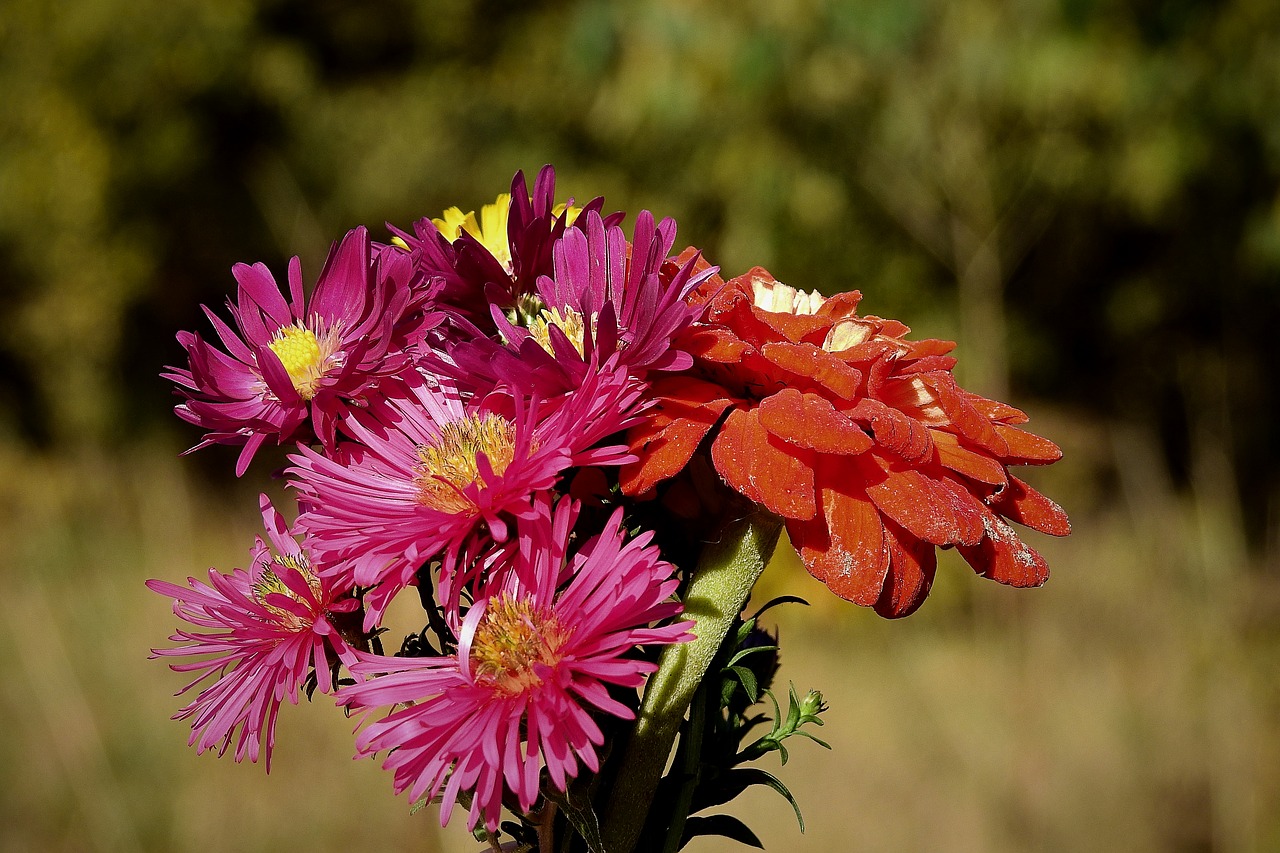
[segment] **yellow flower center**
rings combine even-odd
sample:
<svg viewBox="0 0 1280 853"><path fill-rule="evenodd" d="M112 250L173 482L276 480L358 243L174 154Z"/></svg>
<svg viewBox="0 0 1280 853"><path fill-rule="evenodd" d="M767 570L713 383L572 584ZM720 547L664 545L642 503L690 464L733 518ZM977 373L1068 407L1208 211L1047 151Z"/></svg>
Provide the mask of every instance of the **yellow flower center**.
<svg viewBox="0 0 1280 853"><path fill-rule="evenodd" d="M475 212L464 213L456 206L443 211L441 218L432 220L440 232L451 242L456 241L464 230L479 241L509 273L512 267L507 227L511 201L509 194L500 194L493 204L483 205L478 222Z"/></svg>
<svg viewBox="0 0 1280 853"><path fill-rule="evenodd" d="M313 624L313 620L303 618L291 611L267 602L267 597L272 594L279 594L287 597L310 608L312 603L305 601L286 585L272 569L266 568L262 573L258 580L252 584L252 594L255 600L276 618L280 626L291 632L310 630ZM322 589L319 579L311 569L305 555L299 554L295 556L276 557L272 563L297 570L306 582L317 602L321 599Z"/></svg>
<svg viewBox="0 0 1280 853"><path fill-rule="evenodd" d="M275 333L269 347L278 358L288 374L297 393L305 400L310 400L318 393L321 379L338 362L337 355L342 340L337 325L318 336L313 329L299 321L293 325L282 327ZM319 327L319 318L313 318L312 325Z"/></svg>
<svg viewBox="0 0 1280 853"><path fill-rule="evenodd" d="M490 600L476 631L471 647L470 658L475 680L492 685L503 696L516 695L542 682L535 670L536 663L553 667L561 661L563 649L572 632L561 625L553 613L535 607L531 600L526 598L517 600L505 596Z"/></svg>
<svg viewBox="0 0 1280 853"><path fill-rule="evenodd" d="M531 319L528 327L531 334L543 349L554 356L554 352L550 337L550 327L555 326L561 328L580 356L584 354L584 343L585 327L582 314L566 305L562 313L560 308L544 309L536 316Z"/></svg>
<svg viewBox="0 0 1280 853"><path fill-rule="evenodd" d="M420 465L416 480L419 503L439 511L454 514L472 511L475 504L461 492L465 487L477 482L481 476L476 456L483 452L495 474L502 474L514 458L514 428L510 422L492 413L468 416L444 425L432 444L418 446Z"/></svg>

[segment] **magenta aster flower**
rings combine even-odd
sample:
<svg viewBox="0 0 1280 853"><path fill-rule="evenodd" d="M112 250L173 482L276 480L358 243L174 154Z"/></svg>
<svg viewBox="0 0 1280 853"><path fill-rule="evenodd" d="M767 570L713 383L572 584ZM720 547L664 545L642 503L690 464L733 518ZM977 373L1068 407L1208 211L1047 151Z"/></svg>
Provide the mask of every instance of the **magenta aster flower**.
<svg viewBox="0 0 1280 853"><path fill-rule="evenodd" d="M656 224L648 210L640 213L629 244L620 225L609 225L594 211L588 211L553 245L553 274L538 277L536 300L527 300L512 322L496 305L491 312L502 342L484 339L462 341L449 350L460 371L473 375L521 376L520 382L550 393L570 391L578 386L590 366L614 358L640 380L650 371L679 371L693 366L692 355L672 345L673 338L688 327L702 310L685 302L689 292L716 273L716 268L701 264L696 254L680 264L668 258L675 239L676 225L670 217Z"/></svg>
<svg viewBox="0 0 1280 853"><path fill-rule="evenodd" d="M186 399L174 409L180 417L208 431L192 451L215 443L244 445L235 471L242 476L256 451L268 437L280 443L317 437L328 448L335 444L335 419L353 402L360 402L377 382L404 369L411 362L406 347L439 319L423 306L429 291L414 287L415 275L407 252L372 244L366 228L358 227L332 248L310 300L304 300L300 260L295 256L288 267L289 301L264 264L237 264L232 271L239 285L237 300L227 305L238 330L234 330L205 307L225 352L209 344L195 332L180 332L177 338L188 353L189 369L173 367L164 376L178 384L177 392Z"/></svg>
<svg viewBox="0 0 1280 853"><path fill-rule="evenodd" d="M522 297L536 292L538 278L552 270L552 247L584 213L600 211L604 199L598 196L579 209L555 203L555 171L549 164L540 170L531 196L523 171L518 171L513 179L510 194L500 195L494 204L484 206L480 220L453 207L437 220L424 218L414 223L414 233L394 232L411 251L416 269L426 278L441 282L440 305L468 323L491 332L490 304L505 310L516 307ZM616 212L605 219L609 223L620 222L624 215Z"/></svg>
<svg viewBox="0 0 1280 853"><path fill-rule="evenodd" d="M190 662L170 664L174 671L199 673L178 695L210 679L214 679L172 719L192 719L191 743L199 753L215 747L221 756L236 738L235 760L256 761L262 751L269 773L278 710L284 698L297 705L299 689L314 669L318 688L327 694L334 690L333 669L337 662L354 663L355 653L337 627L359 606L346 592L316 575L306 554L294 539L291 531L263 494L260 505L271 547L258 537L249 570L235 569L229 576L210 569L210 585L188 578L189 589L159 580L146 581L149 589L174 599L174 614L204 631L179 630L169 639L184 646L153 650L153 657L197 657Z"/></svg>
<svg viewBox="0 0 1280 853"><path fill-rule="evenodd" d="M467 536L482 524L499 542L507 538L508 516L528 515L533 492L552 488L566 468L588 465L622 465L633 458L617 445L595 446L631 423L641 393L622 371L608 365L586 380L575 395L544 401L516 392L465 394L449 379L406 378L399 392L373 402L366 412L352 412L342 426L355 442L339 446L339 459L301 446L289 469L305 509L299 520L316 555L340 583L368 587L366 627L373 628L391 596L412 581L416 570L429 559L444 556L444 588L456 593L450 570Z"/></svg>
<svg viewBox="0 0 1280 853"><path fill-rule="evenodd" d="M577 507L565 499L552 511L549 497L538 500L534 514L520 520L522 549L511 549L512 570L495 575L462 621L457 654L438 658L389 658L363 655L352 671L375 677L339 691L338 701L355 709L406 706L368 724L356 739L361 755L390 750L383 767L394 772L395 792L409 791L411 798L442 796L441 823L446 824L460 791L473 793L467 825L497 829L504 793L509 791L523 812L531 810L538 796L540 773L544 766L552 785L562 792L583 766L597 772L604 736L595 718L597 712L633 720L634 709L609 695L608 686L636 689L657 665L635 658L635 647L687 641L690 622L652 628L650 624L677 615L681 606L670 599L677 586L671 565L660 560L647 532L624 545L620 511L614 514L601 533L566 561L565 551Z"/></svg>

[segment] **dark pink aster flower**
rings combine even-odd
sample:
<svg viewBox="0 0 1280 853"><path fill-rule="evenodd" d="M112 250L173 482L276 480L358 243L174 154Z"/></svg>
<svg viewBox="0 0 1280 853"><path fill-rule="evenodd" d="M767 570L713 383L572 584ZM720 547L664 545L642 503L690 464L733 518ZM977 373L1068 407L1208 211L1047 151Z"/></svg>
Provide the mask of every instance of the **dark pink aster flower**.
<svg viewBox="0 0 1280 853"><path fill-rule="evenodd" d="M289 471L305 509L299 520L312 548L330 572L342 582L368 588L366 626L375 626L390 597L413 580L415 571L427 561L443 555L446 587L453 591L450 569L467 537L482 524L499 541L507 539L508 516L528 515L532 493L552 488L566 468L587 465L622 465L634 458L617 445L595 446L631 423L641 393L622 371L608 365L588 378L573 396L544 401L518 392L493 391L483 396L462 393L451 380L412 376L385 397L346 418L342 427L355 441L341 446L338 459L301 446Z"/></svg>
<svg viewBox="0 0 1280 853"><path fill-rule="evenodd" d="M243 445L235 473L242 476L260 445L270 437L280 443L317 437L327 448L334 445L336 418L354 401L360 401L379 380L402 371L411 361L406 347L439 320L422 305L430 293L414 286L416 276L406 251L372 244L367 229L360 227L348 233L331 251L310 300L304 300L300 260L293 257L288 271L288 301L264 264L237 264L232 271L239 285L236 302L227 301L236 330L204 308L226 352L207 343L198 333L180 332L177 338L188 353L189 369L173 367L164 376L178 384L177 392L187 399L174 409L180 417L208 431L193 450L216 443Z"/></svg>
<svg viewBox="0 0 1280 853"><path fill-rule="evenodd" d="M427 279L439 280L441 286L440 307L487 331L491 331L490 306L495 305L504 310L514 308L524 296L536 293L537 279L552 270L552 245L572 227L575 217L601 210L603 198L595 198L579 210L555 203L555 170L549 165L540 169L531 195L523 171L518 171L512 181L510 194L499 197L495 205L486 206L484 221L477 223L453 208L442 221L424 218L414 223L414 234L395 231L411 252L416 269ZM609 224L621 221L622 213L607 216Z"/></svg>
<svg viewBox="0 0 1280 853"><path fill-rule="evenodd" d="M462 621L457 654L439 658L389 658L364 655L352 670L373 678L338 691L339 702L355 709L406 706L368 724L356 739L360 754L390 751L382 766L393 772L396 793L408 790L411 798L442 796L441 823L446 824L460 791L473 793L467 825L497 829L505 791L511 793L522 811L529 812L538 798L540 773L544 766L552 785L562 792L582 767L598 771L603 734L594 717L600 713L633 720L634 710L611 696L606 687L638 688L656 666L631 654L637 646L687 641L690 622L649 627L680 612L680 605L670 599L677 585L671 565L661 560L647 532L624 544L619 510L600 533L567 561L564 554L577 508L567 499L551 510L549 497L536 502L536 513L519 521L523 548L509 552L515 564L493 576Z"/></svg>
<svg viewBox="0 0 1280 853"><path fill-rule="evenodd" d="M172 719L193 721L190 742L200 752L216 747L221 756L236 738L235 760L256 760L263 751L269 772L278 711L284 698L297 705L299 689L314 669L318 688L327 694L334 690L333 667L338 660L353 664L356 654L337 628L359 606L347 591L319 577L288 527L263 494L260 506L270 546L258 537L249 570L235 569L229 576L210 569L210 585L189 577L189 589L159 580L146 581L149 589L174 599L175 615L205 631L178 630L169 640L185 644L175 648L153 650L153 657L198 657L190 662L170 664L173 671L198 673L197 677L179 691L179 695L208 680L214 679Z"/></svg>
<svg viewBox="0 0 1280 853"><path fill-rule="evenodd" d="M686 329L702 311L686 303L687 294L717 272L694 255L681 264L669 258L677 227L670 217L656 224L648 210L640 213L629 244L620 225L609 225L594 211L588 211L553 245L553 274L538 277L536 300L528 301L512 322L496 305L491 312L502 342L485 339L462 341L449 352L459 369L473 375L522 375L522 384L532 384L548 393L575 389L591 366L615 357L636 378L642 379L651 371L679 371L693 366L691 354L672 345L673 338Z"/></svg>

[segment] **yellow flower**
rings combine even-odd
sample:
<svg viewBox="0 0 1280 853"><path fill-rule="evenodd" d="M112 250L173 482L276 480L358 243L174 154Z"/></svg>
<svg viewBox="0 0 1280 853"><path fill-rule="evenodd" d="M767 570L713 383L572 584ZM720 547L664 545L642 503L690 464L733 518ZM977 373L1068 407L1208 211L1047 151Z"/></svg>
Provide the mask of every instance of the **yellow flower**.
<svg viewBox="0 0 1280 853"><path fill-rule="evenodd" d="M500 194L494 203L482 206L478 222L474 210L464 214L458 207L450 207L442 213L442 217L432 220L441 234L453 243L465 231L477 239L506 270L510 271L512 266L507 229L511 200L509 194Z"/></svg>

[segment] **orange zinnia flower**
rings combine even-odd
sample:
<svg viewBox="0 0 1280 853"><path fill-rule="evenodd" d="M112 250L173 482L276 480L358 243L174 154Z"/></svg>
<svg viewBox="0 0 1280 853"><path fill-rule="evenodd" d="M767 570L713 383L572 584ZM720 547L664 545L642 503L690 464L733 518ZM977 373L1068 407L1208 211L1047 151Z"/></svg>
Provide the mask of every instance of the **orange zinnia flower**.
<svg viewBox="0 0 1280 853"><path fill-rule="evenodd" d="M827 298L788 287L759 267L726 283L713 277L693 297L706 302L703 320L689 329L680 347L694 354L696 365L685 373L655 380L652 391L659 401L651 417L627 435L638 461L622 469L622 489L632 495L643 494L684 468L709 432L719 424L710 452L716 470L729 486L782 518L807 570L841 597L893 618L913 612L927 596L936 568L935 546L956 547L979 574L1016 587L1039 586L1049 575L1044 559L1020 539L1008 520L1057 536L1070 532L1063 509L1009 472L1009 465L1049 464L1062 456L1055 443L1017 428L1028 419L1020 410L961 389L951 375L953 342L906 340L909 328L896 321L855 314L860 295L857 291Z"/></svg>

